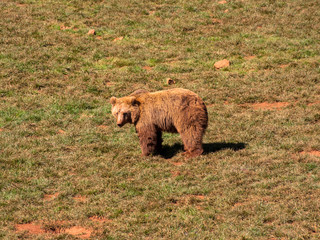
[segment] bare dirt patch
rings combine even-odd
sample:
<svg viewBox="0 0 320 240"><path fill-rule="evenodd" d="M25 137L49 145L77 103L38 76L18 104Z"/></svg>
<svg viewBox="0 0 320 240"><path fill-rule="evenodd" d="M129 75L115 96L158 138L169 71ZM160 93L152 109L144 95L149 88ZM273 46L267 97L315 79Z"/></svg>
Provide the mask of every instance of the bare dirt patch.
<svg viewBox="0 0 320 240"><path fill-rule="evenodd" d="M58 191L57 193L51 194L44 194L44 199L45 201L49 201L54 199L59 196L60 193Z"/></svg>
<svg viewBox="0 0 320 240"><path fill-rule="evenodd" d="M114 82L110 82L110 81L105 84L109 87L116 85L115 84Z"/></svg>
<svg viewBox="0 0 320 240"><path fill-rule="evenodd" d="M113 40L114 42L123 40L123 38L125 37L121 36L119 37L118 37Z"/></svg>
<svg viewBox="0 0 320 240"><path fill-rule="evenodd" d="M223 22L221 19L213 18L212 21L213 24L222 24Z"/></svg>
<svg viewBox="0 0 320 240"><path fill-rule="evenodd" d="M85 239L89 238L92 234L93 230L91 229L85 228L81 226L75 226L66 228L65 225L69 223L65 221L58 221L53 224L48 225L46 226L42 224L31 223L23 224L17 224L16 223L15 228L17 232L27 232L28 234L35 235L47 235L47 236L59 234L69 234L81 239Z"/></svg>
<svg viewBox="0 0 320 240"><path fill-rule="evenodd" d="M16 223L15 228L17 232L22 232L26 231L30 234L45 234L46 232L42 227L40 224L31 223L27 223L25 224L17 224Z"/></svg>
<svg viewBox="0 0 320 240"><path fill-rule="evenodd" d="M147 66L145 66L141 67L145 70L150 71L154 68L153 67Z"/></svg>
<svg viewBox="0 0 320 240"><path fill-rule="evenodd" d="M176 177L180 175L181 175L180 171L171 171L171 173L172 177Z"/></svg>
<svg viewBox="0 0 320 240"><path fill-rule="evenodd" d="M287 102L277 102L273 103L263 102L264 103L260 103L248 104L247 106L251 107L256 110L280 110L280 109L285 107L289 105L289 103Z"/></svg>
<svg viewBox="0 0 320 240"><path fill-rule="evenodd" d="M74 200L78 202L83 202L87 201L87 198L84 196L78 195L72 198L74 199Z"/></svg>
<svg viewBox="0 0 320 240"><path fill-rule="evenodd" d="M72 29L72 27L68 27L68 26L61 25L60 28L60 30L68 30Z"/></svg>
<svg viewBox="0 0 320 240"><path fill-rule="evenodd" d="M283 64L278 67L282 68L286 68L291 64Z"/></svg>
<svg viewBox="0 0 320 240"><path fill-rule="evenodd" d="M194 197L198 199L203 200L205 199L205 196L203 195L191 195Z"/></svg>
<svg viewBox="0 0 320 240"><path fill-rule="evenodd" d="M185 206L192 205L198 209L199 210L203 209L202 208L202 206L206 198L207 197L203 195L199 195L193 194L195 195L185 195L178 198L180 199L173 198L175 199L170 199L170 202L175 205L178 206Z"/></svg>
<svg viewBox="0 0 320 240"><path fill-rule="evenodd" d="M170 162L172 165L177 166L181 166L185 163L181 162Z"/></svg>
<svg viewBox="0 0 320 240"><path fill-rule="evenodd" d="M57 133L60 134L65 134L65 131L61 129L59 129Z"/></svg>
<svg viewBox="0 0 320 240"><path fill-rule="evenodd" d="M92 230L91 229L87 229L83 227L79 226L74 226L72 227L67 229L66 228L64 232L71 235L75 236L79 238L84 239L90 238L91 234L92 234Z"/></svg>
<svg viewBox="0 0 320 240"><path fill-rule="evenodd" d="M246 60L251 60L256 58L256 56L247 56L243 58Z"/></svg>
<svg viewBox="0 0 320 240"><path fill-rule="evenodd" d="M320 151L314 150L312 151L302 151L301 154L306 154L314 156L320 157Z"/></svg>

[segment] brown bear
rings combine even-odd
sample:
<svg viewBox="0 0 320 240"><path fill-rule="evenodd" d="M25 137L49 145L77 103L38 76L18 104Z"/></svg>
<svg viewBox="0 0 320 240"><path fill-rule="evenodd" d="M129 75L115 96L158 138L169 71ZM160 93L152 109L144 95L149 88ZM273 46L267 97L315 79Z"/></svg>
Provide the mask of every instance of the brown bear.
<svg viewBox="0 0 320 240"><path fill-rule="evenodd" d="M130 123L134 124L139 138L143 156L147 156L151 153L161 150L162 142L162 131L173 133L180 133L183 142L185 153L187 157L193 157L201 155L203 151L202 144L202 139L208 124L208 116L206 106L200 97L192 91L179 88L154 92L150 92L141 89L136 91L130 95L122 98L111 97L110 102L112 105L112 114L117 120L117 126L122 127L125 123Z"/></svg>

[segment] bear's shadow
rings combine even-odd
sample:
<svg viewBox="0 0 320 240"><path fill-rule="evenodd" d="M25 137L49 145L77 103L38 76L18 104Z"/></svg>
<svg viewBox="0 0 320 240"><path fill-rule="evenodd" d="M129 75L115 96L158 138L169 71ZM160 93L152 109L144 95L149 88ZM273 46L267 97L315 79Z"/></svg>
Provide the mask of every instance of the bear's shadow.
<svg viewBox="0 0 320 240"><path fill-rule="evenodd" d="M238 151L245 148L246 147L246 143L233 143L221 142L218 142L214 143L203 143L203 151L204 149L203 155L205 155L219 151L225 149L231 149L234 151ZM167 145L163 145L162 148L161 152L158 154L166 159L167 159L171 158L176 155L179 151L183 151L183 145L180 143L175 143L175 144L171 146Z"/></svg>

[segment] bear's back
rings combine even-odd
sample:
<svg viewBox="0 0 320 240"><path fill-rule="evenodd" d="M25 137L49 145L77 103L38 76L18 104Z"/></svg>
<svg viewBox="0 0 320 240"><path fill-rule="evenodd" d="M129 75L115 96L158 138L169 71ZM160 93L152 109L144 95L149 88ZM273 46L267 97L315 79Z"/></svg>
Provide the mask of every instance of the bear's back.
<svg viewBox="0 0 320 240"><path fill-rule="evenodd" d="M147 92L142 94L137 97L138 101L141 102L141 110L140 117L143 122L147 121L152 122L155 126L164 131L173 132L179 132L179 128L183 126L187 126L195 121L202 121L205 126L207 123L207 112L206 107L204 103L200 97L196 94L189 90L178 88L166 90L149 93Z"/></svg>

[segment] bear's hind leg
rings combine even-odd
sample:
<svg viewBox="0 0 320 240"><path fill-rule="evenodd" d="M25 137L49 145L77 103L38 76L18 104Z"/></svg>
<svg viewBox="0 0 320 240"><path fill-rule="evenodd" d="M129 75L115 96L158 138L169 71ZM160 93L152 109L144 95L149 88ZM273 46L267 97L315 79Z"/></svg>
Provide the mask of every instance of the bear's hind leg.
<svg viewBox="0 0 320 240"><path fill-rule="evenodd" d="M184 151L185 149L184 155L188 158L199 156L203 153L202 143L203 131L197 131L196 129L192 130L188 129L190 130L183 132L180 133L184 146Z"/></svg>

